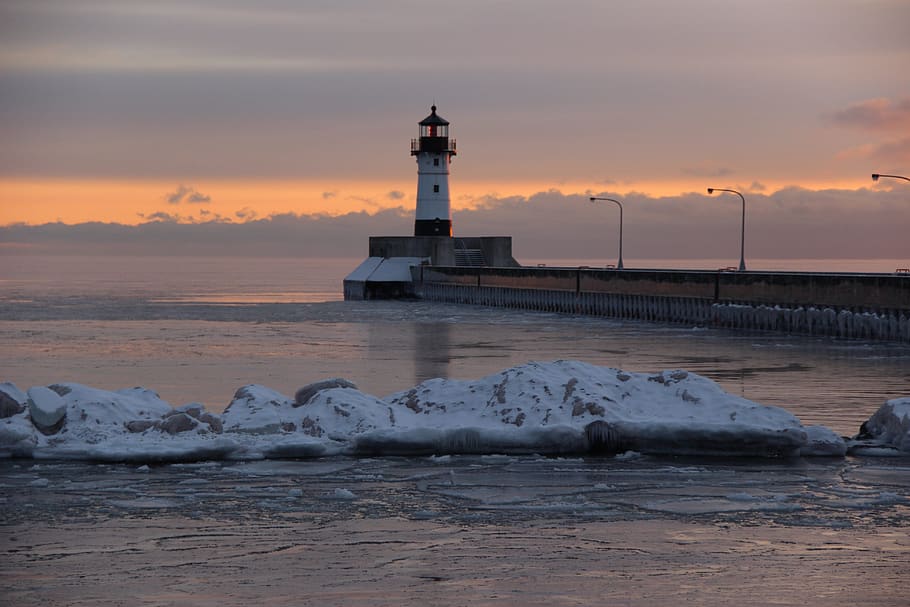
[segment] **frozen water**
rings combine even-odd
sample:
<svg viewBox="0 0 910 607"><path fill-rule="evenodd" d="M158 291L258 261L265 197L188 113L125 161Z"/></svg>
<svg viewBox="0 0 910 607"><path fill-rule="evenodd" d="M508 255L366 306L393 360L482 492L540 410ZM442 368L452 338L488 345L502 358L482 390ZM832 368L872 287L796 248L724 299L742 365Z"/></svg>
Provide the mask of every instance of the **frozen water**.
<svg viewBox="0 0 910 607"><path fill-rule="evenodd" d="M636 459L448 456L441 457L272 461L150 466L146 472L131 466L56 462L0 461L4 517L0 535L7 554L0 564L7 605L189 604L247 605L265 595L273 605L321 604L422 605L498 604L563 605L610 602L627 605L664 604L685 595L691 602L712 604L825 606L863 601L886 607L905 605L904 580L910 559L910 469L904 459L714 460L641 456Z"/></svg>

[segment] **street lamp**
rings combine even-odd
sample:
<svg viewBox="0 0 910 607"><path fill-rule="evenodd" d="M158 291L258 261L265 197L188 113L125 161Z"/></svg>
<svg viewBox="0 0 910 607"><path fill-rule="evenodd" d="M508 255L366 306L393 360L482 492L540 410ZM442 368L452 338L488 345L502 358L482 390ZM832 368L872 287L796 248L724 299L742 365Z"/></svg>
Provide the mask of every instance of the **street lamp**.
<svg viewBox="0 0 910 607"><path fill-rule="evenodd" d="M740 192L731 189L713 188L708 187L707 191L709 195L714 193L715 191L720 192L727 192L736 194L742 199L742 213L741 236L741 256L739 268L739 271L746 271L744 256L744 245L745 223L745 200L743 196Z"/></svg>
<svg viewBox="0 0 910 607"><path fill-rule="evenodd" d="M621 203L617 200L610 198L590 197L590 202L599 201L607 201L615 203L619 208L620 212L619 235L619 255L617 269L622 270L623 268L622 250L623 246L622 234L623 230L623 208Z"/></svg>
<svg viewBox="0 0 910 607"><path fill-rule="evenodd" d="M882 177L890 178L899 179L910 181L909 177L897 175L877 174L872 174L871 176L873 181L878 181Z"/></svg>

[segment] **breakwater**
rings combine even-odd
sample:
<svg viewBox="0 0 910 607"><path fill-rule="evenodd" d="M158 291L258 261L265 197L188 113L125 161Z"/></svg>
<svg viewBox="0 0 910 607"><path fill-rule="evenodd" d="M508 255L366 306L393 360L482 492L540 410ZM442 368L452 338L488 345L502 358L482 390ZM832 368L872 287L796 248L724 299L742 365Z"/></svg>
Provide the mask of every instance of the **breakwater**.
<svg viewBox="0 0 910 607"><path fill-rule="evenodd" d="M770 331L845 338L910 342L910 274L851 274L784 272L751 272L528 267L510 268L480 268L433 266L412 267L413 295L426 300L600 316L615 318L748 330Z"/></svg>

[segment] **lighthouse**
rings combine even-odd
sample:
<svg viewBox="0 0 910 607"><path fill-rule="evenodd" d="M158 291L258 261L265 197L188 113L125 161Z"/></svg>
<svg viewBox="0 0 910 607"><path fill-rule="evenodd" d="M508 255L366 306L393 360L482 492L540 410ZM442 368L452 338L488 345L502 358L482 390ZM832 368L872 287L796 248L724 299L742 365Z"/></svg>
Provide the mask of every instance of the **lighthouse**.
<svg viewBox="0 0 910 607"><path fill-rule="evenodd" d="M418 180L414 236L369 236L369 257L344 279L344 299L349 300L384 299L420 297L419 287L426 279L430 279L433 267L521 267L513 257L511 236L453 236L448 180L450 159L456 154L456 141L449 138L449 122L437 115L435 103L431 108L431 114L419 123L419 137L411 140L411 155L417 158Z"/></svg>
<svg viewBox="0 0 910 607"><path fill-rule="evenodd" d="M434 104L431 108L431 114L419 123L419 138L411 140L411 155L416 157L418 168L418 179L414 236L438 236L449 237L453 236L448 180L451 158L456 155L456 141L449 138L449 123L435 112L437 108Z"/></svg>

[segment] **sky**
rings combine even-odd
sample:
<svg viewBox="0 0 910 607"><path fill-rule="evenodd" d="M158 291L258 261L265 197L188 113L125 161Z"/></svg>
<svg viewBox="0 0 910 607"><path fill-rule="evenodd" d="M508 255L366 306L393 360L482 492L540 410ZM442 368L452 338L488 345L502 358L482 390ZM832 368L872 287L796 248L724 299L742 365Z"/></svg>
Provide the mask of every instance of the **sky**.
<svg viewBox="0 0 910 607"><path fill-rule="evenodd" d="M738 189L748 198L748 244L754 253L910 257L910 182L870 180L871 173L910 175L910 7L906 0L579 0L551 1L269 0L0 0L0 252L109 239L112 247L125 232L152 249L207 233L273 247L279 233L306 240L293 251L365 250L367 234L410 234L417 174L409 143L434 102L459 144L450 179L456 235L509 235L547 241L541 248L567 254L615 240L616 214L587 202L590 195L623 199L628 246L656 257L688 251L713 257L712 246L739 236L739 197L705 192L707 187Z"/></svg>

